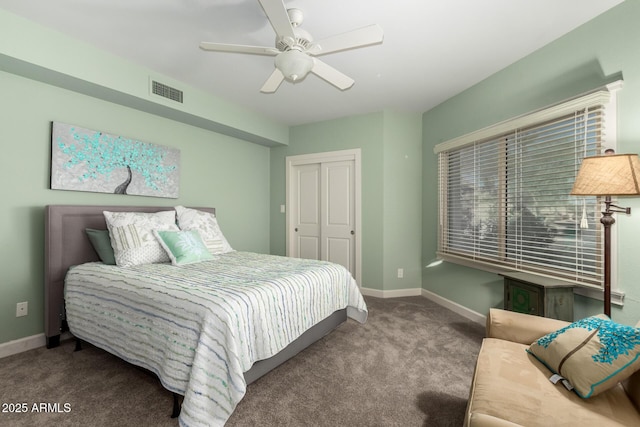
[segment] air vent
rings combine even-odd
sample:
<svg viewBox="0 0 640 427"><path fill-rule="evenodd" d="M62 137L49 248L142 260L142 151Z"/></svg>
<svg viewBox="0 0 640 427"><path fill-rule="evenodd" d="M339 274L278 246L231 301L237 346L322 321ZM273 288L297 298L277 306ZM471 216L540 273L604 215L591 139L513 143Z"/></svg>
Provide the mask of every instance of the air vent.
<svg viewBox="0 0 640 427"><path fill-rule="evenodd" d="M164 84L152 80L152 93L166 98L183 104L183 93L182 91Z"/></svg>

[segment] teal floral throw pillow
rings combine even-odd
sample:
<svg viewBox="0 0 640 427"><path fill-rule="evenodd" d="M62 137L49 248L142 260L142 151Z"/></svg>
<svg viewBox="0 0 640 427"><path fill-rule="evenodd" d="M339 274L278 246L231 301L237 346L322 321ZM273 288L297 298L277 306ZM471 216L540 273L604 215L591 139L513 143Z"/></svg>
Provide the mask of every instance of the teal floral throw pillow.
<svg viewBox="0 0 640 427"><path fill-rule="evenodd" d="M183 231L161 231L155 230L154 233L160 244L164 249L169 257L173 265L182 265L195 263L214 259L213 255L208 250L199 234L197 230Z"/></svg>
<svg viewBox="0 0 640 427"><path fill-rule="evenodd" d="M640 329L612 322L606 315L599 315L580 320L545 336L535 341L527 351L548 367L555 375L551 377L554 382L560 379L566 380L565 384L583 398L592 397L610 388L630 376L640 368Z"/></svg>

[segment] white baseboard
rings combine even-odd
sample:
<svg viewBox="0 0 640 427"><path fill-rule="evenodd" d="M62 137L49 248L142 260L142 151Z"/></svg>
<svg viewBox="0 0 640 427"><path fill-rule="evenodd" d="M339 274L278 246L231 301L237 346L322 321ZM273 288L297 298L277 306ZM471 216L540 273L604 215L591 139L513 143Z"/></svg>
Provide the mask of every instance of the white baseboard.
<svg viewBox="0 0 640 427"><path fill-rule="evenodd" d="M414 288L394 290L380 290L362 287L360 290L363 296L370 296L380 298L393 298L411 296L421 296L421 288Z"/></svg>
<svg viewBox="0 0 640 427"><path fill-rule="evenodd" d="M6 357L23 352L46 346L46 338L44 333L39 334L4 343L0 343L0 359ZM68 330L60 335L60 342L62 342L73 338L73 336Z"/></svg>
<svg viewBox="0 0 640 427"><path fill-rule="evenodd" d="M23 352L45 346L46 344L46 339L44 333L39 334L15 340L0 344L0 358L2 358Z"/></svg>
<svg viewBox="0 0 640 427"><path fill-rule="evenodd" d="M381 298L393 298L413 296L422 296L458 314L474 322L484 325L486 322L486 316L472 310L466 307L447 299L427 290L419 288L414 288L395 290L380 290L362 287L360 290L363 295Z"/></svg>
<svg viewBox="0 0 640 427"><path fill-rule="evenodd" d="M486 324L486 316L479 313L457 303L440 296L428 290L422 289L421 291L421 295L426 298L468 319L474 322L484 325Z"/></svg>

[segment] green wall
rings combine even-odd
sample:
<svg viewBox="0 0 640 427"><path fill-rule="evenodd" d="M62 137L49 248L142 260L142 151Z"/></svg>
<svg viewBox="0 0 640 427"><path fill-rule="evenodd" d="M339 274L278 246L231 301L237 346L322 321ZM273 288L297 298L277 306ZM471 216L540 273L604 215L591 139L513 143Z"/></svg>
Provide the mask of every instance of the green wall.
<svg viewBox="0 0 640 427"><path fill-rule="evenodd" d="M285 204L285 160L286 156L360 148L362 155L362 279L360 285L366 288L387 291L397 289L420 288L420 264L421 217L420 210L421 184L421 119L419 114L413 114L385 111L298 126L291 128L288 146L271 148L271 253L282 255L286 254L285 229L285 214L279 212L280 205ZM405 279L396 279L397 268L405 268Z"/></svg>
<svg viewBox="0 0 640 427"><path fill-rule="evenodd" d="M422 138L420 115L386 111L384 116L383 175L383 225L383 240L384 290L393 290L420 287L421 279L421 263L422 215L421 203L422 183L422 147L420 142ZM398 267L404 269L404 278L397 278Z"/></svg>
<svg viewBox="0 0 640 427"><path fill-rule="evenodd" d="M0 70L12 73L126 106L167 118L190 124L220 133L267 146L287 145L288 126L269 119L262 115L212 95L96 48L80 40L72 38L0 9L0 27L2 31L0 39ZM151 79L183 91L183 102L179 103L150 93Z"/></svg>
<svg viewBox="0 0 640 427"><path fill-rule="evenodd" d="M0 158L0 178L3 184L0 218L0 272L0 343L41 333L44 329L43 310L44 206L48 204L183 205L216 207L222 230L235 249L269 253L269 148L163 118L0 71L0 88L3 95L0 104L2 154ZM49 190L50 167L51 121L59 121L177 148L181 151L180 194L179 199L170 199ZM25 317L15 318L15 304L22 301L29 301L29 314Z"/></svg>
<svg viewBox="0 0 640 427"><path fill-rule="evenodd" d="M423 172L424 176L423 197L423 263L433 257L436 250L437 234L437 187L428 183L437 183L437 157L432 151L436 144L521 114L541 108L605 84L622 76L624 85L618 96L618 152L638 153L640 149L640 29L640 1L628 0L620 5L427 112L423 114ZM448 263L438 267L424 270L423 288L481 313L486 313L490 307L501 307L503 302L501 277ZM613 307L612 315L615 320L634 325L640 318L640 266L636 259L640 249L640 199L627 198L620 203L632 207L632 214L628 216L617 214L615 227L618 234L618 286L626 293L624 308ZM602 312L602 303L593 299L577 296L575 318Z"/></svg>

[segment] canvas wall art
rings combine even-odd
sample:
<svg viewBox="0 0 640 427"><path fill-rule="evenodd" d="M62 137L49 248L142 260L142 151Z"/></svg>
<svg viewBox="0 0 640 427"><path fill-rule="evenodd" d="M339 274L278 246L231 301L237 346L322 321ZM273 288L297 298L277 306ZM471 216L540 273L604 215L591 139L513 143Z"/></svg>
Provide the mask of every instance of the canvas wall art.
<svg viewBox="0 0 640 427"><path fill-rule="evenodd" d="M51 189L110 193L174 198L178 198L179 186L179 173L180 151L174 148L140 141L54 121L52 125L51 170Z"/></svg>

